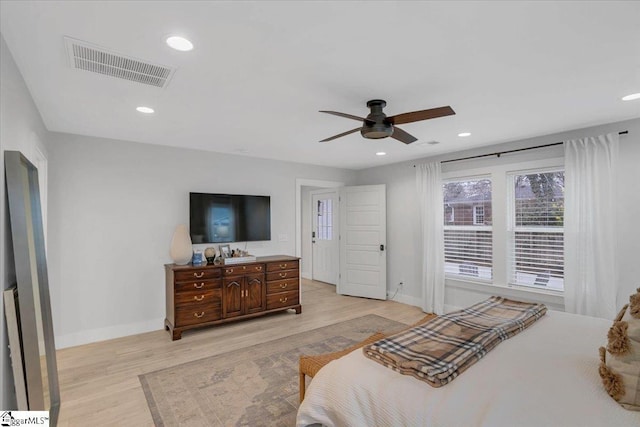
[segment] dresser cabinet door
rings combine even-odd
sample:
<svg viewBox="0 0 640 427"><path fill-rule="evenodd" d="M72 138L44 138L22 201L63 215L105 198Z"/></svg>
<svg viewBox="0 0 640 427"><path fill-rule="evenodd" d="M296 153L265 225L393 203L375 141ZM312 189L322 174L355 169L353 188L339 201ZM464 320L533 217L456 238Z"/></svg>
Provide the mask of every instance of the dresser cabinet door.
<svg viewBox="0 0 640 427"><path fill-rule="evenodd" d="M243 305L242 303L244 291L243 286L243 276L237 276L235 277L225 277L223 280L223 318L228 318L243 315Z"/></svg>
<svg viewBox="0 0 640 427"><path fill-rule="evenodd" d="M260 274L256 274L254 275L247 275L245 278L245 283L244 302L246 311L245 313L247 314L264 311L266 303L265 296L264 275Z"/></svg>

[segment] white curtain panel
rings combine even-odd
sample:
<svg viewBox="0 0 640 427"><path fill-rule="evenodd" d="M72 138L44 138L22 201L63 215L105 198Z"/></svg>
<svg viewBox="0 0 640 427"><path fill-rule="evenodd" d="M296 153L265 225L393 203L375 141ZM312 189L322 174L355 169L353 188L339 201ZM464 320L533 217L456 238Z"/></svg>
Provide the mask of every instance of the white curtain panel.
<svg viewBox="0 0 640 427"><path fill-rule="evenodd" d="M616 296L618 285L616 246L616 197L617 185L616 172L618 160L619 135L615 133L594 137L565 141L565 221L564 225L565 239L565 310L569 312L597 317L612 319L616 314Z"/></svg>
<svg viewBox="0 0 640 427"><path fill-rule="evenodd" d="M426 312L444 314L444 240L443 217L443 197L440 161L416 166L416 183L420 213L422 245L422 288L423 292L422 309Z"/></svg>

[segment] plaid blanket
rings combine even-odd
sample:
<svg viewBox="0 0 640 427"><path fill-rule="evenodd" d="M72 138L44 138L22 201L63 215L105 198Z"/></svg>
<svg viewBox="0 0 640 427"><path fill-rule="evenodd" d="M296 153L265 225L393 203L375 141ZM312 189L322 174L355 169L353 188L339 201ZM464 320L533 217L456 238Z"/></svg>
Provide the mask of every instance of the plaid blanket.
<svg viewBox="0 0 640 427"><path fill-rule="evenodd" d="M499 343L521 332L546 313L546 307L542 304L526 303L493 296L486 300L459 311L436 317L424 324L396 334L362 348L365 356L405 375L411 375L437 388L450 382L483 357Z"/></svg>

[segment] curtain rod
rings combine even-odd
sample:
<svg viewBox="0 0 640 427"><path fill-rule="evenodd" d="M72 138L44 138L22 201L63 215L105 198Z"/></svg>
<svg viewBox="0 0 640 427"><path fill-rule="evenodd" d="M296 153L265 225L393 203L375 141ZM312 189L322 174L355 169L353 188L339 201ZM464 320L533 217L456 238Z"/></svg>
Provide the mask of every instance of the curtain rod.
<svg viewBox="0 0 640 427"><path fill-rule="evenodd" d="M485 157L494 156L500 157L503 154L525 151L535 149L548 147L560 145L564 144L564 142L557 142L543 145L511 150L499 152L485 154L472 156L467 157L441 161L441 163L446 163L459 161ZM618 135L624 135L628 134L628 130L618 132ZM413 165L414 168L417 165Z"/></svg>

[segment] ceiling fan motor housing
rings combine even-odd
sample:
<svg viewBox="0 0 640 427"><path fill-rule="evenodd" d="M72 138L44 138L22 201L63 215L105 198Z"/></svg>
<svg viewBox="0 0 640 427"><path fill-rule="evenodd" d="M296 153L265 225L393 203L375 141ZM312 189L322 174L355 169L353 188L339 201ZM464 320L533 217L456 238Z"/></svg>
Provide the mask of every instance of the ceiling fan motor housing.
<svg viewBox="0 0 640 427"><path fill-rule="evenodd" d="M366 118L375 122L368 121L364 121L361 131L362 136L369 139L380 139L388 137L393 134L393 125L386 120L386 116L382 110L386 106L386 102L383 100L371 100L367 102L367 107L370 108L371 112Z"/></svg>

